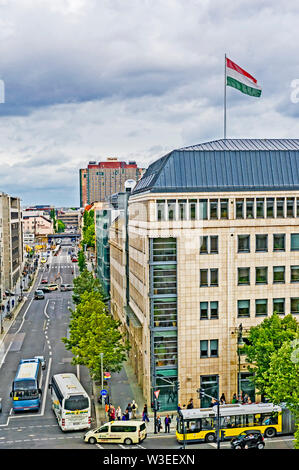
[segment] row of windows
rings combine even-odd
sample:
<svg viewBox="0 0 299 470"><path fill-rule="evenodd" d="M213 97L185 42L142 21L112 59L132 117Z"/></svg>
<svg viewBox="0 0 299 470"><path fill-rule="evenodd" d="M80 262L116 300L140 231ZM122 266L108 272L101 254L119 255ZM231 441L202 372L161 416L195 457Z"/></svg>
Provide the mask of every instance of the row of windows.
<svg viewBox="0 0 299 470"><path fill-rule="evenodd" d="M159 221L186 220L204 220L229 219L229 212L233 210L233 218L240 219L284 218L288 217L290 218L299 217L299 197L259 197L255 198L237 198L229 208L229 199L219 199L215 198L211 199L177 199L156 200L156 219Z"/></svg>
<svg viewBox="0 0 299 470"><path fill-rule="evenodd" d="M200 236L200 254L218 254L218 235L213 235L209 236ZM268 252L268 234L255 234L255 252ZM273 246L272 248L274 252L281 252L286 251L286 234L273 234ZM250 235L238 235L237 240L238 252L241 253L245 252L247 253L251 251L250 242ZM299 251L299 233L292 233L290 236L289 247L290 245L290 251Z"/></svg>
<svg viewBox="0 0 299 470"><path fill-rule="evenodd" d="M219 301L213 301L209 302L203 301L205 302L200 302L200 320L219 319ZM268 316L268 299L255 299L255 316ZM238 317L250 317L250 300L238 300ZM274 298L272 304L273 309L271 313L285 314L285 298ZM299 298L291 298L290 305L291 314L295 314L299 313Z"/></svg>
<svg viewBox="0 0 299 470"><path fill-rule="evenodd" d="M219 285L218 272L218 268L212 268L210 269L200 269L200 287L211 287ZM263 285L268 284L268 267L255 267L255 285ZM272 283L286 283L286 266L273 266L273 272ZM250 285L250 267L238 267L238 285ZM299 282L299 265L294 265L290 267L290 282L295 283Z"/></svg>
<svg viewBox="0 0 299 470"><path fill-rule="evenodd" d="M268 284L268 267L255 267L255 284ZM273 283L286 283L286 274L285 276L286 266L273 266ZM238 285L250 285L250 267L242 267L238 269ZM299 282L299 265L295 266L290 266L290 282Z"/></svg>

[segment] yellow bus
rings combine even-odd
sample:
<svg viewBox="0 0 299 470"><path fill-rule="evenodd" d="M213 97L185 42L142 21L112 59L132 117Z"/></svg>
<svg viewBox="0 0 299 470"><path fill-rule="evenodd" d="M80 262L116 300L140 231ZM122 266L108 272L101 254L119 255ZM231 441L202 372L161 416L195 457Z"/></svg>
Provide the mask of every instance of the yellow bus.
<svg viewBox="0 0 299 470"><path fill-rule="evenodd" d="M250 429L259 430L264 436L269 438L281 434L291 433L294 431L292 418L288 410L279 406L269 403L260 403L256 404L234 404L220 405L220 432L224 432L224 438L231 438L238 435L242 432ZM178 414L176 436L178 442L193 443L201 441L210 442L216 441L217 411L217 405L212 408L207 408L180 410Z"/></svg>

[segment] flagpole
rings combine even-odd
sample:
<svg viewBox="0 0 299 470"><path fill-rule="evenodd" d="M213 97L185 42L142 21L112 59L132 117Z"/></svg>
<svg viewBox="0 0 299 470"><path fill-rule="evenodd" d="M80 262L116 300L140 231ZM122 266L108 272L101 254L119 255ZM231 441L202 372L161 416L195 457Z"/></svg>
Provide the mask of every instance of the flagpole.
<svg viewBox="0 0 299 470"><path fill-rule="evenodd" d="M226 139L226 53L225 56L224 73L224 139Z"/></svg>

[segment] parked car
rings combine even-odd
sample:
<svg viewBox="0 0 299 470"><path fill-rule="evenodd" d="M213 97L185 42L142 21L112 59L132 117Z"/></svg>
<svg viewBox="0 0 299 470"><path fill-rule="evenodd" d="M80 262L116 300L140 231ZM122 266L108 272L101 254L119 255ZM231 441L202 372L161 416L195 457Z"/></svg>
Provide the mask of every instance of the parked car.
<svg viewBox="0 0 299 470"><path fill-rule="evenodd" d="M71 261L73 262L77 262L79 260L75 257L72 257Z"/></svg>
<svg viewBox="0 0 299 470"><path fill-rule="evenodd" d="M236 437L231 440L231 448L234 449L263 449L265 446L264 438L260 431L254 430L247 430L245 431L244 431Z"/></svg>
<svg viewBox="0 0 299 470"><path fill-rule="evenodd" d="M39 289L35 291L34 294L34 299L43 299L45 298L43 290L39 290Z"/></svg>
<svg viewBox="0 0 299 470"><path fill-rule="evenodd" d="M41 284L47 284L48 282L49 281L45 278L42 278L41 280Z"/></svg>
<svg viewBox="0 0 299 470"><path fill-rule="evenodd" d="M44 357L45 356L35 356L35 358L40 360L42 368L43 369L47 368L46 367L46 361Z"/></svg>
<svg viewBox="0 0 299 470"><path fill-rule="evenodd" d="M147 436L147 432L145 423L141 421L133 420L128 421L118 421L110 422L106 423L100 427L89 431L85 434L83 438L85 442L92 444L96 444L97 442L106 443L124 443L125 445L129 445L142 442Z"/></svg>
<svg viewBox="0 0 299 470"><path fill-rule="evenodd" d="M62 291L69 291L73 290L73 286L70 284L61 284L60 289Z"/></svg>

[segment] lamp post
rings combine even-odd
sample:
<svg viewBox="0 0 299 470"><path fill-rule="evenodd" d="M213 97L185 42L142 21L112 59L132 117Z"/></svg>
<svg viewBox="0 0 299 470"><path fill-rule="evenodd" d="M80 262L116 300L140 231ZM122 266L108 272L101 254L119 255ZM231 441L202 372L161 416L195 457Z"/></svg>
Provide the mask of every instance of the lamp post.
<svg viewBox="0 0 299 470"><path fill-rule="evenodd" d="M101 363L101 389L102 391L104 387L103 384L103 353L100 353ZM103 396L101 396L101 401L103 406Z"/></svg>
<svg viewBox="0 0 299 470"><path fill-rule="evenodd" d="M242 323L241 323L238 328L237 346L238 358L238 400L240 404L241 402L241 371L240 373L241 367L241 350L245 343L244 343L242 335L242 329L243 331Z"/></svg>
<svg viewBox="0 0 299 470"><path fill-rule="evenodd" d="M201 397L207 397L215 401L215 402L214 406L217 406L217 418L216 423L217 421L216 431L217 445L217 449L220 449L220 400L213 397L204 392L200 387L197 391L199 395L199 399Z"/></svg>

